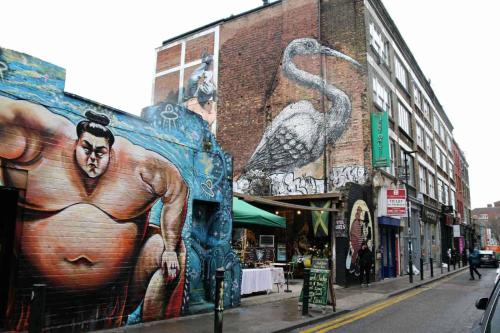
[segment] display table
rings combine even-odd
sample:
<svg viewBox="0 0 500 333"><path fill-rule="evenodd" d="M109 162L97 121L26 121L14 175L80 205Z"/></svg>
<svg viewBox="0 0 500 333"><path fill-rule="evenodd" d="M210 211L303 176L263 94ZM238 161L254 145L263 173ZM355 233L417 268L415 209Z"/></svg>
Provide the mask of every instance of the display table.
<svg viewBox="0 0 500 333"><path fill-rule="evenodd" d="M260 292L264 291L268 292L272 290L273 286L273 277L271 268L261 268L259 269L243 269L242 272L241 295L254 293L255 292Z"/></svg>

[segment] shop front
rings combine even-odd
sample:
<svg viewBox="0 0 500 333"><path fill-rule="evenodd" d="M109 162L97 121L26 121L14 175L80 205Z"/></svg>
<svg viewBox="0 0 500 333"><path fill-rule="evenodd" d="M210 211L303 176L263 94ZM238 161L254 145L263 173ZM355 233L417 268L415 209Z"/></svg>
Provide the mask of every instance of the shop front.
<svg viewBox="0 0 500 333"><path fill-rule="evenodd" d="M386 216L382 216L378 218L380 242L379 251L381 259L381 278L392 278L398 276L400 264L399 261L399 236L401 223L401 219Z"/></svg>
<svg viewBox="0 0 500 333"><path fill-rule="evenodd" d="M451 263L451 254L454 248L453 239L453 217L451 214L447 213L443 210L440 215L441 239L441 253L443 262L447 263Z"/></svg>
<svg viewBox="0 0 500 333"><path fill-rule="evenodd" d="M434 263L438 263L440 256L440 248L439 229L438 225L439 219L439 212L435 209L431 207L427 206L423 206L421 218L423 227L423 241L421 245L424 262L426 265L430 263L429 259L432 258Z"/></svg>

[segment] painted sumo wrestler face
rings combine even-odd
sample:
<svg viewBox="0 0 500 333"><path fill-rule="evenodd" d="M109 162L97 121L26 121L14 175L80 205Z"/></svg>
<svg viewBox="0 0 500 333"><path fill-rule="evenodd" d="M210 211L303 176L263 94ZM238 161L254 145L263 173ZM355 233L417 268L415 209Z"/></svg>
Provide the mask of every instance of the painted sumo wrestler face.
<svg viewBox="0 0 500 333"><path fill-rule="evenodd" d="M103 174L106 170L108 166L110 157L110 146L107 138L99 136L96 136L88 132L83 132L79 138L76 145L75 152L76 160L81 169L91 178L96 178Z"/></svg>

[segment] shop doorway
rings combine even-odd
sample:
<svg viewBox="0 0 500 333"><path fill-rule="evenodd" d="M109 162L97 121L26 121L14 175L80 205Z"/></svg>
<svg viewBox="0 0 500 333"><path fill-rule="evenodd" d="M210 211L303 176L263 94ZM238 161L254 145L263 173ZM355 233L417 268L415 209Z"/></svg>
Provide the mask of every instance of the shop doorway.
<svg viewBox="0 0 500 333"><path fill-rule="evenodd" d="M0 187L0 201L2 204L2 211L0 215L0 329L5 323L5 318L11 285L12 278L11 278L14 261L15 232L17 205L19 195L18 191L10 188Z"/></svg>
<svg viewBox="0 0 500 333"><path fill-rule="evenodd" d="M397 276L396 249L396 240L397 228L393 227L385 226L381 226L381 232L382 260L382 278L391 278Z"/></svg>

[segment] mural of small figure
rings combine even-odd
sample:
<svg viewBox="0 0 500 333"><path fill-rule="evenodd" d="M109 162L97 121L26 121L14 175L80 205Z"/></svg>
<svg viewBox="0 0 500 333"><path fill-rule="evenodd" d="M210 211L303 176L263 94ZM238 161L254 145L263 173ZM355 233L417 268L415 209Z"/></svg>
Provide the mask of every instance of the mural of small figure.
<svg viewBox="0 0 500 333"><path fill-rule="evenodd" d="M354 204L351 213L351 217L349 233L349 249L346 261L346 269L352 274L359 276L360 272L358 253L361 248L362 243L365 243L369 249L373 249L373 226L372 226L370 213L367 204L362 200L357 200Z"/></svg>
<svg viewBox="0 0 500 333"><path fill-rule="evenodd" d="M213 73L211 69L213 61L213 56L203 53L200 67L195 69L189 78L185 98L185 104L186 108L200 115L210 125L215 121L216 117L215 107L216 95L216 86L213 79Z"/></svg>
<svg viewBox="0 0 500 333"><path fill-rule="evenodd" d="M23 220L22 264L38 273L23 278L25 283L44 283L48 285L47 310L53 324L69 324L90 319L99 323L97 328L119 326L140 304L143 321L179 315L183 298L186 250L181 237L185 214L188 189L177 168L163 156L134 144L123 137L114 135L108 127L109 119L104 115L89 111L85 113L86 118L75 125L64 117L56 114L43 106L0 96L0 158L4 167L2 177L6 186L21 188L20 180L12 170L18 168L28 170L29 188L21 196L20 207L28 217ZM25 329L29 313L29 298L21 299L9 308L19 316L14 324L15 329ZM148 233L148 215L154 203L160 199L163 203L159 232ZM83 309L82 313L69 315L62 309L73 304ZM114 305L99 301L102 299L114 299Z"/></svg>

